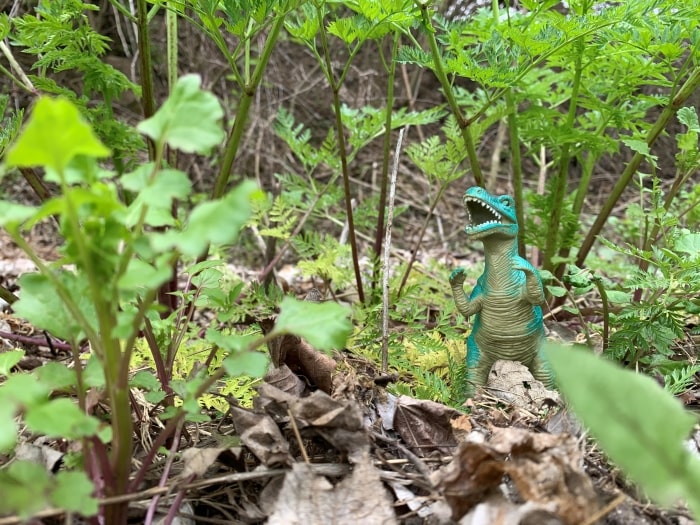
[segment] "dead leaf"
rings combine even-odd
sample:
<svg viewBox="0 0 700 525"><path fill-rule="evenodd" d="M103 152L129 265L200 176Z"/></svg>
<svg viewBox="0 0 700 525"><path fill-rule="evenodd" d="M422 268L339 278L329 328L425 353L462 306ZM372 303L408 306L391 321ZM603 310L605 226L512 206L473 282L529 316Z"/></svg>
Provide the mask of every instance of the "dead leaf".
<svg viewBox="0 0 700 525"><path fill-rule="evenodd" d="M287 393L300 398L308 389L306 383L295 374L291 370L287 365L283 365L277 368L273 368L264 376L264 381L273 386Z"/></svg>
<svg viewBox="0 0 700 525"><path fill-rule="evenodd" d="M463 414L453 418L450 422L451 426L456 437L457 441L463 441L473 428L470 417L469 415Z"/></svg>
<svg viewBox="0 0 700 525"><path fill-rule="evenodd" d="M571 436L563 434L556 435L530 432L525 430L512 428L495 428L492 440L493 447L504 451L508 448L511 460L505 464L505 471L513 481L520 495L526 500L542 504L552 503L556 505L558 515L568 524L580 523L598 507L599 503L591 480L582 469L583 455L577 440Z"/></svg>
<svg viewBox="0 0 700 525"><path fill-rule="evenodd" d="M290 405L290 409L300 429L312 429L340 451L352 454L368 449L369 445L369 439L363 424L363 416L358 404L350 400L336 400L321 391L315 391L310 397L294 400Z"/></svg>
<svg viewBox="0 0 700 525"><path fill-rule="evenodd" d="M50 446L42 442L46 439L38 438L35 443L23 442L16 445L14 452L15 460L24 460L43 465L48 472L56 472L61 465L65 453L56 450Z"/></svg>
<svg viewBox="0 0 700 525"><path fill-rule="evenodd" d="M443 495L452 510L453 519L458 520L481 501L494 494L503 477L503 463L505 456L487 445L471 441L466 441L460 444L451 462L434 473L432 477L433 484Z"/></svg>
<svg viewBox="0 0 700 525"><path fill-rule="evenodd" d="M204 448L193 448L184 449L181 454L184 463L184 467L181 476L187 478L193 475L199 477L203 476L211 465L215 462L220 454L227 449L218 447Z"/></svg>
<svg viewBox="0 0 700 525"><path fill-rule="evenodd" d="M236 406L231 406L230 409L236 430L240 436L243 444L266 466L286 464L290 461L288 442L282 435L277 425L270 416L253 412Z"/></svg>
<svg viewBox="0 0 700 525"><path fill-rule="evenodd" d="M287 473L272 514L268 521L268 525L344 525L350 523L356 523L364 525L390 525L396 523L395 515L388 495L380 480L378 471L372 464L367 453L356 464L352 474L334 487L326 478L314 474L310 465L302 463L294 464L291 472Z"/></svg>
<svg viewBox="0 0 700 525"><path fill-rule="evenodd" d="M555 404L559 404L560 396L556 391L545 388L543 384L535 379L529 369L519 362L504 360L498 360L492 367L488 380L488 389L491 394L500 399L519 408L535 413L539 411L545 403L549 402Z"/></svg>
<svg viewBox="0 0 700 525"><path fill-rule="evenodd" d="M557 517L567 524L580 523L598 507L598 501L591 480L581 469L582 457L576 439L566 435L537 434L526 430L511 428L494 428L490 442L482 443L471 440L460 444L452 462L435 473L433 479L435 486L439 488L452 510L454 519L460 519L476 505L486 498L495 494L504 474L508 474L522 499L548 511L555 511Z"/></svg>
<svg viewBox="0 0 700 525"><path fill-rule="evenodd" d="M419 455L425 456L434 451L438 451L443 454L452 454L457 443L450 420L462 416L461 412L436 402L416 399L401 395L396 402L396 411L394 417L394 427L406 445Z"/></svg>
<svg viewBox="0 0 700 525"><path fill-rule="evenodd" d="M547 508L531 502L518 505L511 503L501 496L494 496L479 504L459 521L459 525L562 525L561 521Z"/></svg>
<svg viewBox="0 0 700 525"><path fill-rule="evenodd" d="M286 336L282 342L281 347L281 355L284 356L284 363L295 373L308 379L309 382L328 394L332 393L332 375L335 370L337 363L330 357L324 353L317 350L310 345L304 340L297 337Z"/></svg>

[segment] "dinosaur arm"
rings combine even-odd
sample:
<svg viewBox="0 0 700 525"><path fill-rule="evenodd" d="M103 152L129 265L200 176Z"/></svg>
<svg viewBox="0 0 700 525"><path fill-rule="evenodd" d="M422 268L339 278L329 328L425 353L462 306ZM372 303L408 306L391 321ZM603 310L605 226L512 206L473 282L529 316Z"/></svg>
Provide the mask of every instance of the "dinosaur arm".
<svg viewBox="0 0 700 525"><path fill-rule="evenodd" d="M530 303L534 305L542 305L545 301L545 297L542 283L537 270L526 260L519 257L515 261L514 269L524 271L526 280L524 298Z"/></svg>
<svg viewBox="0 0 700 525"><path fill-rule="evenodd" d="M470 298L467 298L463 288L463 284L466 276L463 268L456 268L451 274L449 280L456 306L459 312L466 318L467 318L481 310L481 297L478 284Z"/></svg>

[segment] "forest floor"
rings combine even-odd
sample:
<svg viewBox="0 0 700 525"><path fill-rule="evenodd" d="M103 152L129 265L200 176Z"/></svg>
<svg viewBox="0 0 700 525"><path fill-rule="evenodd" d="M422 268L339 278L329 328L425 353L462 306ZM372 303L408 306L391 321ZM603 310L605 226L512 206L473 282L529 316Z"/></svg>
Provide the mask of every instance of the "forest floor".
<svg viewBox="0 0 700 525"><path fill-rule="evenodd" d="M328 357L297 338L286 337L281 343L290 363L268 373L250 410L232 403L227 413L210 412L210 423L187 424L174 448L181 452L173 464L156 463L144 482L142 490L132 495L133 523L141 523L150 500L160 496L158 509L165 515L174 504L179 515L173 523L293 523L520 524L685 525L694 523L682 507L664 510L649 503L605 457L554 391L544 390L520 364L497 362L488 387L459 410L435 402L393 395L384 388L397 377L381 374L377 364L346 350ZM71 353L6 310L0 316L0 342L3 348L23 348L26 353L18 368L28 371L50 361L70 362ZM0 273L7 284L34 267L0 232ZM57 468L66 449L58 441L29 439L18 446L18 457L41 457L49 469ZM53 229L35 230L31 242L47 260L56 258ZM138 421L136 451L146 449L150 435L161 427L156 416ZM140 396L133 397L141 413L150 414L154 407ZM34 523L64 523L63 518L46 516ZM311 283L296 282L301 297ZM548 324L553 337L564 328ZM11 518L0 518L0 524L19 523ZM695 447L700 443L700 433L695 434ZM569 328L565 337L576 337Z"/></svg>

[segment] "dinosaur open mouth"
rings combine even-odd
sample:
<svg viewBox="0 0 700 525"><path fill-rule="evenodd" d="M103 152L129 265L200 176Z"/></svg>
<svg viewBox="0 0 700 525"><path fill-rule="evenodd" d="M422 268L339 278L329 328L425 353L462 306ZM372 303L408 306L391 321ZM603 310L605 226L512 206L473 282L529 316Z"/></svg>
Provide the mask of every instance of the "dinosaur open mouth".
<svg viewBox="0 0 700 525"><path fill-rule="evenodd" d="M469 196L464 197L464 203L468 218L469 226L474 228L486 225L498 225L503 224L503 216L488 204L477 198Z"/></svg>

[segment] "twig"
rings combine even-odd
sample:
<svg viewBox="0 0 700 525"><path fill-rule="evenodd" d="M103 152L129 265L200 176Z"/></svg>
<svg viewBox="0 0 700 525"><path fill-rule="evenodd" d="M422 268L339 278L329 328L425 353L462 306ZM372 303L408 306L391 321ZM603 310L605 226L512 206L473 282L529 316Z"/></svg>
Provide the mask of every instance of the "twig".
<svg viewBox="0 0 700 525"><path fill-rule="evenodd" d="M0 331L0 337L9 340L16 341L20 343L38 346L41 347L52 347L55 349L70 351L71 349L71 345L67 343L51 340L48 343L46 337L33 337L25 336L8 332Z"/></svg>
<svg viewBox="0 0 700 525"><path fill-rule="evenodd" d="M302 456L306 464L310 464L310 460L304 445L298 428L294 417L291 411L288 408L287 412L289 416L291 425L295 436L298 442Z"/></svg>
<svg viewBox="0 0 700 525"><path fill-rule="evenodd" d="M167 485L168 478L179 446L181 433L183 425L181 421L176 431L170 448L168 457L159 482L159 487L163 487ZM155 495L152 499L146 514L145 523L147 525L151 525L157 509L158 503L160 499L160 495Z"/></svg>
<svg viewBox="0 0 700 525"><path fill-rule="evenodd" d="M584 522L580 525L592 525L596 523L608 514L622 503L623 503L626 498L626 494L620 493L619 495L604 507L595 513L591 516Z"/></svg>
<svg viewBox="0 0 700 525"><path fill-rule="evenodd" d="M383 435L373 431L372 436L376 439L389 444L397 448L401 453L405 455L407 460L412 464L413 464L418 471L425 479L429 484L431 479L431 473L423 461L415 454L397 440L389 438Z"/></svg>
<svg viewBox="0 0 700 525"><path fill-rule="evenodd" d="M385 375L388 370L388 330L389 304L389 259L394 208L394 201L400 151L404 133L407 128L405 126L399 133L395 153L390 182L390 190L388 202L388 209L382 268L383 278L382 286L383 292L383 307L382 330L382 371Z"/></svg>
<svg viewBox="0 0 700 525"><path fill-rule="evenodd" d="M0 41L0 50L10 64L11 69L15 71L19 78L19 82L18 83L21 87L30 92L36 94L38 93L35 87L14 57L11 50L4 41Z"/></svg>

